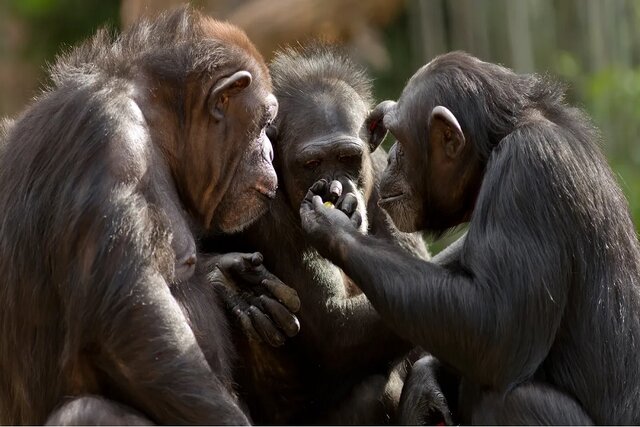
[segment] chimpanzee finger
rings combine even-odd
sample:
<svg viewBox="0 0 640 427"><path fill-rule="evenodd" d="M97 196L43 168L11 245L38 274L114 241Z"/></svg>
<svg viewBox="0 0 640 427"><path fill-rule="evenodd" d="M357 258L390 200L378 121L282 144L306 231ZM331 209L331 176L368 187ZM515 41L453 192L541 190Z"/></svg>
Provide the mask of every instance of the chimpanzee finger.
<svg viewBox="0 0 640 427"><path fill-rule="evenodd" d="M252 285L258 285L263 277L268 273L263 264L264 259L262 254L259 252L255 252L251 254L245 254L243 257L243 265L239 269L235 271L239 278Z"/></svg>
<svg viewBox="0 0 640 427"><path fill-rule="evenodd" d="M240 254L235 257L233 262L219 262L218 266L226 275L234 280L240 287L244 287L247 284L255 286L255 285L259 285L263 278L271 276L270 274L263 264L263 255L259 252L252 253Z"/></svg>
<svg viewBox="0 0 640 427"><path fill-rule="evenodd" d="M327 180L321 179L313 184L309 189L304 198L301 204L300 209L300 213L301 217L302 217L309 212L315 210L312 202L314 197L320 194L326 194L326 187L328 184Z"/></svg>
<svg viewBox="0 0 640 427"><path fill-rule="evenodd" d="M228 273L237 268L241 263L241 254L237 253L228 253L221 256L216 260L215 264L222 273Z"/></svg>
<svg viewBox="0 0 640 427"><path fill-rule="evenodd" d="M240 294L226 285L224 281L219 281L219 285L216 286L216 290L221 297L226 306L230 309L233 315L237 318L244 333L249 338L259 342L263 341L253 326L251 320L245 311L249 306L240 295ZM214 276L213 280L219 280L219 276Z"/></svg>
<svg viewBox="0 0 640 427"><path fill-rule="evenodd" d="M322 195L326 194L327 190L328 182L326 179L321 179L313 184L309 189L305 196L305 200L311 201L314 196L318 195Z"/></svg>
<svg viewBox="0 0 640 427"><path fill-rule="evenodd" d="M324 207L323 202L321 197L317 195L315 195L311 200L311 205L312 203L313 210L317 210Z"/></svg>
<svg viewBox="0 0 640 427"><path fill-rule="evenodd" d="M301 218L304 218L307 213L314 210L310 199L305 198L301 203L300 210L300 214Z"/></svg>
<svg viewBox="0 0 640 427"><path fill-rule="evenodd" d="M248 254L243 257L248 264L252 267L256 267L262 264L264 259L262 254L259 252L255 252L252 254Z"/></svg>
<svg viewBox="0 0 640 427"><path fill-rule="evenodd" d="M329 201L335 205L342 194L342 190L343 190L341 181L335 180L330 183L328 196L327 194L326 196L326 200L324 201Z"/></svg>
<svg viewBox="0 0 640 427"><path fill-rule="evenodd" d="M260 300L264 311L266 311L270 318L274 320L279 328L289 337L295 336L300 330L300 324L296 316L295 316L281 304L275 300L265 295L260 295Z"/></svg>
<svg viewBox="0 0 640 427"><path fill-rule="evenodd" d="M353 193L347 193L343 198L341 202L337 207L342 211L349 217L354 213L358 206L358 201L356 197Z"/></svg>
<svg viewBox="0 0 640 427"><path fill-rule="evenodd" d="M258 342L262 342L262 339L254 327L252 323L251 319L240 307L236 307L233 311L234 314L238 319L245 335L254 340Z"/></svg>
<svg viewBox="0 0 640 427"><path fill-rule="evenodd" d="M288 310L294 313L299 311L301 303L297 293L294 289L288 286L274 276L272 278L264 279L261 283L275 298L286 306Z"/></svg>
<svg viewBox="0 0 640 427"><path fill-rule="evenodd" d="M244 273L251 272L262 264L263 260L263 255L259 252L252 253L244 253L232 254L237 255L232 258L225 256L222 261L217 265L227 272L241 275Z"/></svg>
<svg viewBox="0 0 640 427"><path fill-rule="evenodd" d="M359 211L356 210L350 218L351 223L353 224L356 229L359 229L362 223L362 217Z"/></svg>
<svg viewBox="0 0 640 427"><path fill-rule="evenodd" d="M260 310L256 306L251 306L248 311L251 317L253 325L262 338L274 347L278 347L284 344L285 338L273 324L271 320Z"/></svg>

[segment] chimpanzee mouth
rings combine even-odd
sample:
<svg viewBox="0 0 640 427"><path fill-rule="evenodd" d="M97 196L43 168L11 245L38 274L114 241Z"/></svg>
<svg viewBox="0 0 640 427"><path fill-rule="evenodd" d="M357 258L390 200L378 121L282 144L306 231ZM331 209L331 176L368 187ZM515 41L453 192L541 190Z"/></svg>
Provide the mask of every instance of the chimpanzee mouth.
<svg viewBox="0 0 640 427"><path fill-rule="evenodd" d="M276 198L276 194L277 186L276 189L269 189L259 185L254 188L260 195L261 195L271 200Z"/></svg>

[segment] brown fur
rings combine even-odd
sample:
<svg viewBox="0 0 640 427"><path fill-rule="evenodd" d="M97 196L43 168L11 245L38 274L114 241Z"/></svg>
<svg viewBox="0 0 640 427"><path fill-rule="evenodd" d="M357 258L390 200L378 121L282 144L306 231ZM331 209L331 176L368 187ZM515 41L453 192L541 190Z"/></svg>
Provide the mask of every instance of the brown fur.
<svg viewBox="0 0 640 427"><path fill-rule="evenodd" d="M58 58L51 70L52 85L15 120L3 141L0 172L0 246L0 267L4 273L0 296L0 424L41 424L65 399L77 397L52 419L87 423L104 422L105 412L109 423L123 422L120 403L139 411L152 422L175 424L209 424L248 423L230 390L230 364L234 353L213 287L195 272L196 242L202 229L236 230L249 224L267 209L268 199L255 188L268 188L275 193L276 175L263 150L270 144L263 129L273 117L276 104L264 63L241 31L184 8L141 23L115 38L104 31ZM243 89L214 91L214 87L234 79L244 83ZM92 420L84 417L96 407L101 408ZM89 394L100 395L100 399L82 397Z"/></svg>

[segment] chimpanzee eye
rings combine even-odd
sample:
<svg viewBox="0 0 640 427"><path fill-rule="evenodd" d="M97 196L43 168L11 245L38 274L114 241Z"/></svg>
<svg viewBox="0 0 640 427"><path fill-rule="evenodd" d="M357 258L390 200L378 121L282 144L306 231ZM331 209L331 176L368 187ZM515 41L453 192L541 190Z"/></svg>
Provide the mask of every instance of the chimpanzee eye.
<svg viewBox="0 0 640 427"><path fill-rule="evenodd" d="M352 155L340 155L338 158L338 159L341 163L348 164L352 164L357 162L360 158L360 156Z"/></svg>
<svg viewBox="0 0 640 427"><path fill-rule="evenodd" d="M304 167L307 169L314 169L318 167L321 163L321 161L316 159L312 159L314 160L310 160L304 163Z"/></svg>

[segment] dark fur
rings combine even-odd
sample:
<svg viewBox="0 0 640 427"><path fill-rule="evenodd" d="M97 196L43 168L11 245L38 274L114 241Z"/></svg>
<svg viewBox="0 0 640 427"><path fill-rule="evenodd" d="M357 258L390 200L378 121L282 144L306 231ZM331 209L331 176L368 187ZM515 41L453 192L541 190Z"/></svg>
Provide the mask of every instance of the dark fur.
<svg viewBox="0 0 640 427"><path fill-rule="evenodd" d="M459 120L470 155L467 166L479 161L481 185L476 191L473 180L460 176L476 205L471 212L461 212L459 219L470 216L468 236L443 268L405 255L387 243L352 230L325 230L332 222L325 211L303 208L305 228L322 253L342 267L364 291L384 319L400 334L423 347L462 376L460 409L463 423L555 423L637 424L640 420L640 368L636 345L640 340L640 250L626 201L597 144L597 133L583 113L564 104L562 89L535 75L520 75L461 53L451 53L435 59L412 77L396 106L388 110L384 120L407 152L395 170L404 170L414 156L426 166L403 176L386 174L382 187L405 177L414 191L411 206L422 206L438 187L457 188L433 172L435 167L425 155L434 149L427 119L435 105L447 106ZM446 223L437 210L422 209L428 216L412 223L440 232L434 225ZM393 220L412 217L408 204L391 208Z"/></svg>
<svg viewBox="0 0 640 427"><path fill-rule="evenodd" d="M278 349L240 340L239 392L249 408L253 420L260 424L322 423L379 424L387 422L394 413L402 381L393 374L390 380L388 373L394 359L409 351L409 345L401 340L384 325L366 298L337 267L319 256L305 241L300 225L298 206L309 185L321 177L340 180L345 191L358 192L367 205L369 232L423 257L429 257L421 236L401 233L395 229L387 215L377 207L377 183L386 162L383 152L372 156L366 143L359 138L360 127L371 105L371 84L363 70L331 48L316 46L297 50L289 49L277 54L271 65L275 93L280 103L279 113L274 123L278 133L274 143L276 168L280 184L272 209L244 234L242 250L259 250L264 254L265 265L282 280L297 291L302 303L300 313L301 333ZM313 142L318 144L324 162L313 170L305 169L294 157ZM349 143L361 149L359 156L342 163L334 159L336 147L346 147Z"/></svg>
<svg viewBox="0 0 640 427"><path fill-rule="evenodd" d="M252 174L269 168L246 154L262 156L259 135L270 84L265 64L242 32L183 8L150 22L143 21L115 39L104 31L58 59L51 72L52 86L16 119L4 144L0 168L0 266L5 274L0 294L0 424L40 424L66 398L96 394L136 408L153 422L219 424L248 422L228 388L231 350L226 324L210 284L202 282L180 259L194 249L200 228L218 228L219 220L233 227L245 226L250 217L231 219L224 202L248 194L237 185L253 185ZM229 114L223 138L201 99L219 78L239 69L251 70L254 83L229 102ZM70 412L58 411L51 422L105 422L102 411L92 420L84 417L97 405L108 410L110 402L81 397L65 406ZM246 198L235 207L256 216L267 204ZM115 409L109 423L132 422ZM248 100L239 109L250 113L235 114L236 99Z"/></svg>

